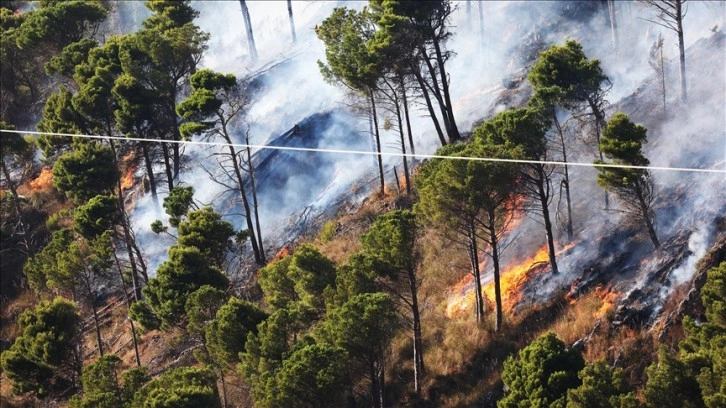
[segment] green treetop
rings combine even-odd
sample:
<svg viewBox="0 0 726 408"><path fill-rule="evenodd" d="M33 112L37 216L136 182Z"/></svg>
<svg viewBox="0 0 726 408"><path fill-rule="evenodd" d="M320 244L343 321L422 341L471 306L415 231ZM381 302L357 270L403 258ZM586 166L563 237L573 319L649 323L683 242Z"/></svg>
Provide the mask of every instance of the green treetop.
<svg viewBox="0 0 726 408"><path fill-rule="evenodd" d="M84 143L80 143L70 152L63 154L56 162L53 167L53 182L56 187L78 203L84 202L95 196L111 192L116 185L119 175L119 171L115 164L114 155L111 149L94 141Z"/></svg>
<svg viewBox="0 0 726 408"><path fill-rule="evenodd" d="M135 393L131 408L199 408L203 407L214 408L221 408L215 375L209 370L192 367L180 367L171 369L150 381Z"/></svg>
<svg viewBox="0 0 726 408"><path fill-rule="evenodd" d="M585 365L584 360L579 352L567 347L555 334L550 332L538 338L520 351L516 359L511 356L506 359L502 375L502 379L509 392L496 404L500 408L509 408L530 407L534 408L565 407L568 389L578 387L581 382L577 374Z"/></svg>
<svg viewBox="0 0 726 408"><path fill-rule="evenodd" d="M623 203L626 211L641 222L646 228L651 240L657 249L660 245L655 228L655 216L653 208L656 197L654 182L648 169L634 168L600 167L597 179L597 183L604 188L615 193ZM608 123L600 142L600 148L607 158L612 160L612 164L630 166L649 166L649 160L642 154L642 147L647 141L646 130L643 126L633 123L628 116L622 113L616 113ZM601 160L595 163L603 163Z"/></svg>
<svg viewBox="0 0 726 408"><path fill-rule="evenodd" d="M4 374L13 382L13 392L17 394L32 392L42 396L51 392L54 386L62 388L73 386L74 376L80 374L81 361L76 349L76 344L80 320L76 306L63 298L57 298L52 301L43 301L34 308L23 312L18 319L20 334L10 348L2 352L0 360ZM51 382L52 377L56 380Z"/></svg>

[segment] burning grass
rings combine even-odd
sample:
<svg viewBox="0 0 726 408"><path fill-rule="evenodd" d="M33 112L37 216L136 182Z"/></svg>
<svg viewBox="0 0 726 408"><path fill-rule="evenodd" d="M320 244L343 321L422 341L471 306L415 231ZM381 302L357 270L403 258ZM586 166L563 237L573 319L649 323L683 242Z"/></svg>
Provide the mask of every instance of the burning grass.
<svg viewBox="0 0 726 408"><path fill-rule="evenodd" d="M557 334L565 343L570 344L586 336L592 332L598 320L606 319L614 310L617 302L622 295L608 287L597 287L593 290L576 299L569 299L569 304L563 310L561 316L553 325L551 330Z"/></svg>
<svg viewBox="0 0 726 408"><path fill-rule="evenodd" d="M47 166L43 168L38 176L27 184L29 192L38 191L46 191L52 188L53 183L53 179L52 168Z"/></svg>
<svg viewBox="0 0 726 408"><path fill-rule="evenodd" d="M522 287L535 276L549 270L548 246L544 245L532 256L523 260L515 261L503 268L500 277L500 286L502 295L503 311L510 312L522 298ZM452 287L446 310L446 315L451 318L455 317L472 309L475 302L474 283L472 274L468 274ZM495 300L495 289L492 276L482 278L490 281L483 288L483 293L490 303ZM574 244L569 244L558 252L557 256L565 253L574 247ZM479 267L485 272L489 260L485 259Z"/></svg>

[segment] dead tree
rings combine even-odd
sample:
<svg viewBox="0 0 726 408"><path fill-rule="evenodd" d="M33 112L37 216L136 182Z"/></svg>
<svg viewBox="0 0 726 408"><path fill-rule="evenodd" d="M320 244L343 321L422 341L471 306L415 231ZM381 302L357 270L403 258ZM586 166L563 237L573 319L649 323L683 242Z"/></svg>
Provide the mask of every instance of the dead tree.
<svg viewBox="0 0 726 408"><path fill-rule="evenodd" d="M292 4L292 0L287 1L289 20L293 44L296 43L296 36L294 20L293 15Z"/></svg>
<svg viewBox="0 0 726 408"><path fill-rule="evenodd" d="M246 30L248 45L249 50L252 61L256 61L258 58L253 32L250 16L245 0L240 0L240 3Z"/></svg>
<svg viewBox="0 0 726 408"><path fill-rule="evenodd" d="M655 20L646 19L646 20L663 27L676 33L678 38L680 73L681 97L683 102L687 102L686 65L685 56L684 33L682 24L687 12L687 0L639 0L644 4L653 9L658 13Z"/></svg>
<svg viewBox="0 0 726 408"><path fill-rule="evenodd" d="M664 43L663 35L659 34L658 38L652 46L649 53L649 65L652 67L656 74L656 78L660 83L661 88L664 119L667 115L666 100L666 83L665 62L663 49Z"/></svg>

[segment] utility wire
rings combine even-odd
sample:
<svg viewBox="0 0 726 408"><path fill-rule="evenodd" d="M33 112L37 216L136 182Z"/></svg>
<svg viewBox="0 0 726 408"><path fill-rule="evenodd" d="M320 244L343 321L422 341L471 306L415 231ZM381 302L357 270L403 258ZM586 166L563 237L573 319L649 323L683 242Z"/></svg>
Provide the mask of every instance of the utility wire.
<svg viewBox="0 0 726 408"><path fill-rule="evenodd" d="M0 133L9 133L33 135L48 135L89 139L132 141L158 143L170 143L194 145L245 148L290 151L355 155L369 155L387 157L403 157L421 159L436 159L511 163L526 164L537 164L602 168L614 168L669 171L726 174L726 169L698 168L658 166L643 166L607 163L602 164L582 162L549 161L535 160L453 156L447 156L431 154L417 154L393 152L380 152L356 150L296 147L217 142L203 141L161 140L157 139L119 136L91 135L32 131L0 130Z"/></svg>

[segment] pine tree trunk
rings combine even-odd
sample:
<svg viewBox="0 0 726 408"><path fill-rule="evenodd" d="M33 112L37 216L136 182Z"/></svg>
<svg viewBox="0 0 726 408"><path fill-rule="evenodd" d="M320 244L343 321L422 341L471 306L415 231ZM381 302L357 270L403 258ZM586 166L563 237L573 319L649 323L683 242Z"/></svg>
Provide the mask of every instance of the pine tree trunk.
<svg viewBox="0 0 726 408"><path fill-rule="evenodd" d="M503 318L502 303L501 291L500 274L499 255L498 240L496 234L495 218L494 209L489 210L489 223L488 228L489 232L494 274L495 304L495 326L494 331L499 332L501 328Z"/></svg>
<svg viewBox="0 0 726 408"><path fill-rule="evenodd" d="M246 30L247 37L249 50L252 61L256 61L258 58L253 32L250 15L245 0L240 0L240 3L243 15L244 22Z"/></svg>
<svg viewBox="0 0 726 408"><path fill-rule="evenodd" d="M407 273L409 282L409 288L411 296L411 308L413 320L413 344L414 366L414 388L417 395L420 395L421 389L421 379L424 369L420 313L417 296L417 283L415 270L413 266L409 266Z"/></svg>
<svg viewBox="0 0 726 408"><path fill-rule="evenodd" d="M455 140L452 136L452 130L447 106L446 105L439 82L435 67L433 66L425 49L421 45L420 51L422 58L426 65L432 82L431 89L438 104L442 115L442 119L447 135L449 138L449 143L453 143Z"/></svg>
<svg viewBox="0 0 726 408"><path fill-rule="evenodd" d="M484 302L482 293L480 263L478 255L478 248L476 234L474 225L474 221L472 218L469 225L469 252L472 269L474 276L475 302L475 309L476 321L479 323L483 322L484 316Z"/></svg>
<svg viewBox="0 0 726 408"><path fill-rule="evenodd" d="M604 157L600 143L601 135L601 129L605 122L603 114L599 109L594 101L590 98L588 98L588 103L591 109L592 113L595 118L595 127L596 141L598 148L598 152L600 161L604 161ZM605 191L605 210L609 209L609 195L607 191Z"/></svg>
<svg viewBox="0 0 726 408"><path fill-rule="evenodd" d="M380 187L380 193L382 197L385 193L385 184L383 168L382 162L381 147L379 127L378 122L376 104L374 95L372 90L369 94L371 104L372 116L373 116L376 147Z"/></svg>
<svg viewBox="0 0 726 408"><path fill-rule="evenodd" d="M373 408L383 408L382 402L380 397L381 393L379 381L379 376L377 370L375 359L372 359L369 365L369 374L371 382L371 397L373 405Z"/></svg>
<svg viewBox="0 0 726 408"><path fill-rule="evenodd" d="M121 215L121 225L124 236L124 241L127 251L132 272L131 274L135 299L137 301L141 299L141 288L138 279L138 271L131 245L132 236L130 230L130 223L125 208L123 191L120 178L117 178L117 202L118 210ZM110 145L113 154L115 166L118 168L119 166L115 144L113 140L109 140Z"/></svg>
<svg viewBox="0 0 726 408"><path fill-rule="evenodd" d="M441 146L445 146L447 143L435 112L431 98L426 87L425 81L420 73L415 68L413 71L423 95L426 103L427 109L432 120L441 144Z"/></svg>
<svg viewBox="0 0 726 408"><path fill-rule="evenodd" d="M640 208L642 213L642 217L647 229L650 238L656 250L660 247L660 243L656 233L652 218L650 214L651 212L649 207L645 201L642 188L641 188L639 183L636 183L636 195L639 202Z"/></svg>
<svg viewBox="0 0 726 408"><path fill-rule="evenodd" d="M128 295L124 278L121 265L117 255L117 250L114 244L114 249L113 254L120 280L121 284L121 288L124 296L124 300L126 304L127 308L127 318L130 324L132 339L137 367L141 366L140 358L138 348L135 326L132 320L128 315L132 303ZM136 300L139 301L138 297Z"/></svg>
<svg viewBox="0 0 726 408"><path fill-rule="evenodd" d="M567 220L566 231L569 243L574 239L574 233L572 219L571 197L570 192L569 169L566 163L564 166L564 179L563 183L565 188L567 209ZM555 111L552 112L553 120L559 135L562 148L563 162L567 163L567 149L564 138L564 134Z"/></svg>
<svg viewBox="0 0 726 408"><path fill-rule="evenodd" d="M98 317L97 310L92 294L93 293L89 293L89 299L91 306L93 315L97 344L100 358L104 355L101 335Z"/></svg>
<svg viewBox="0 0 726 408"><path fill-rule="evenodd" d="M404 179L406 186L406 193L409 194L411 193L411 187L408 160L406 156L406 142L404 133L400 106L399 102L396 97L395 103L396 107L396 113L400 138L401 148L403 156L402 156L404 171ZM395 96L395 90L391 90L394 92Z"/></svg>
<svg viewBox="0 0 726 408"><path fill-rule="evenodd" d="M538 181L537 185L538 191L538 195L542 209L543 218L546 232L546 236L548 248L549 259L552 271L555 275L559 273L558 266L557 267L556 257L552 227L548 205L549 192L549 181L544 173L543 165L537 165Z"/></svg>
<svg viewBox="0 0 726 408"><path fill-rule="evenodd" d="M252 191L253 204L253 208L257 233L258 245L260 253L262 257L263 262L266 262L265 252L264 249L260 223L260 219L258 210L259 206L258 202L257 193L255 174L254 167L252 163L249 135L246 135L246 143L248 146L246 149L248 166L249 166L249 174Z"/></svg>
<svg viewBox="0 0 726 408"><path fill-rule="evenodd" d="M663 52L663 47L661 42L660 53L660 70L662 93L663 109L664 119L667 118L666 92L666 81L665 64Z"/></svg>
<svg viewBox="0 0 726 408"><path fill-rule="evenodd" d="M170 98L170 113L172 120L172 130L173 140L177 142L181 141L182 137L179 128L179 118L176 113L176 105L177 93L175 90ZM172 172L172 180L174 180L178 177L180 170L181 153L180 152L181 143L172 143L172 158L171 160L173 165ZM195 64L192 60L189 64L189 70L191 76L196 70ZM181 78L174 81L175 83L174 87L176 89Z"/></svg>
<svg viewBox="0 0 726 408"><path fill-rule="evenodd" d="M614 0L607 0L608 13L609 17L611 32L611 37L613 48L617 50L618 46L617 26L616 21L616 15L615 4Z"/></svg>
<svg viewBox="0 0 726 408"><path fill-rule="evenodd" d="M30 254L31 251L30 244L27 237L27 231L23 222L23 217L19 203L18 198L18 193L15 184L12 180L10 176L10 172L4 160L0 156L0 161L2 165L2 170L7 181L7 183L12 195L11 200L12 205L17 215L18 219L18 223L20 231L20 236L22 236L23 244L25 247L26 254Z"/></svg>
<svg viewBox="0 0 726 408"><path fill-rule="evenodd" d="M415 157L411 160L414 165L416 161L415 156L415 147L413 139L408 103L407 95L404 78L401 75L399 78L401 88L405 119L406 121L408 138L411 154Z"/></svg>
<svg viewBox="0 0 726 408"><path fill-rule="evenodd" d="M683 0L676 0L676 18L678 41L679 50L680 72L681 96L683 102L687 103L688 99L687 95L686 72L685 49L683 28L682 24L683 18L683 9L682 11Z"/></svg>
<svg viewBox="0 0 726 408"><path fill-rule="evenodd" d="M294 20L293 15L292 4L292 0L287 0L288 13L292 39L293 44L296 43L296 36Z"/></svg>
<svg viewBox="0 0 726 408"><path fill-rule="evenodd" d="M237 180L238 187L238 191L242 200L247 227L250 235L250 239L256 263L259 265L264 265L265 261L264 257L260 251L257 240L254 225L252 220L253 216L247 196L244 189L244 179L242 175L242 171L239 164L237 154L233 146L226 127L226 122L222 121L222 135L227 144L230 159L232 160L234 173Z"/></svg>
<svg viewBox="0 0 726 408"><path fill-rule="evenodd" d="M148 148L148 142L140 142L140 146L141 146L145 164L147 175L149 181L149 185L152 195L152 199L156 211L160 213L160 207L157 192L156 181L153 170L153 164L151 160L150 155Z"/></svg>
<svg viewBox="0 0 726 408"><path fill-rule="evenodd" d="M171 191L173 187L173 168L170 157L167 143L161 142L162 153L163 155L165 167L165 171L167 179L168 190Z"/></svg>
<svg viewBox="0 0 726 408"><path fill-rule="evenodd" d="M453 143L460 140L461 138L455 119L450 94L448 79L445 69L443 56L440 45L438 40L434 39L434 45L436 53L437 62L439 66L441 79L442 89L446 107L446 112L449 122L450 129L449 138L451 143Z"/></svg>
<svg viewBox="0 0 726 408"><path fill-rule="evenodd" d="M220 378L222 386L222 408L227 408L227 401L226 384L225 380L224 371L220 366L219 370L220 374Z"/></svg>

